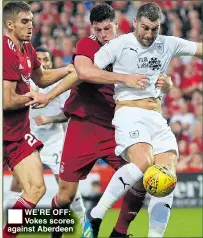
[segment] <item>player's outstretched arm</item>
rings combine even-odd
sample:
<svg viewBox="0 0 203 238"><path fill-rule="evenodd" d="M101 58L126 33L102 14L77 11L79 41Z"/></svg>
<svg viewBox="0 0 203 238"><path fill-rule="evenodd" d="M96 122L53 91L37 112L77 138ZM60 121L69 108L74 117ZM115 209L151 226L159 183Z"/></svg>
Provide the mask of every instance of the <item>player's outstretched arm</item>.
<svg viewBox="0 0 203 238"><path fill-rule="evenodd" d="M74 71L74 68L72 64L68 64L70 65L57 69L44 70L42 67L42 66L34 70L32 74L32 79L35 83L35 84L41 88L44 88L57 82L63 78L70 73Z"/></svg>
<svg viewBox="0 0 203 238"><path fill-rule="evenodd" d="M5 80L3 81L4 89L4 98L3 109L6 110L17 110L25 107L25 104L31 100L31 98L23 96L23 95L16 94L16 88L17 82L15 81L11 81Z"/></svg>
<svg viewBox="0 0 203 238"><path fill-rule="evenodd" d="M52 100L61 94L70 89L74 86L80 83L80 82L77 75L75 71L73 71L73 72L65 76L65 77L59 84L46 94L44 94L36 92L29 92L24 95L33 99L27 103L26 106L28 106L32 105L34 109L37 109L42 108L49 104Z"/></svg>
<svg viewBox="0 0 203 238"><path fill-rule="evenodd" d="M58 123L67 122L68 120L68 118L63 114L65 113L60 113L60 114L53 116L42 116L44 115L37 116L33 118L38 126L52 123Z"/></svg>
<svg viewBox="0 0 203 238"><path fill-rule="evenodd" d="M92 60L85 56L79 55L78 54L75 58L74 62L75 66L78 76L81 81L86 81L91 83L102 84L125 84L130 87L140 88L144 88L146 87L148 83L148 79L145 75L133 74L123 74L110 72L103 70L99 68L95 65L93 64Z"/></svg>

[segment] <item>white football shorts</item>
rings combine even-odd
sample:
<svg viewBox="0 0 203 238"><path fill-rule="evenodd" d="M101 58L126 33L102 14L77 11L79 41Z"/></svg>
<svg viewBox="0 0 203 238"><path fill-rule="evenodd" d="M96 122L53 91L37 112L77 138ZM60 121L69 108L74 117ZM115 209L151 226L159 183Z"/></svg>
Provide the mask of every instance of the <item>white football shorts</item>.
<svg viewBox="0 0 203 238"><path fill-rule="evenodd" d="M152 145L153 149L153 155L166 152L171 150L176 151L178 157L178 147L177 142L175 136L168 125L167 122L159 112L135 107L128 107L124 106L116 110L112 123L115 127L115 138L117 146L116 145L115 153L117 156L121 155L123 159L127 161L127 157L125 155L125 151L128 147L132 145L140 142L144 142Z"/></svg>
<svg viewBox="0 0 203 238"><path fill-rule="evenodd" d="M44 146L40 152L40 156L42 163L48 166L51 170L53 174L59 174L59 170L61 158L61 155L63 147L63 140L60 140L58 141L48 145L47 146L45 142L44 145Z"/></svg>

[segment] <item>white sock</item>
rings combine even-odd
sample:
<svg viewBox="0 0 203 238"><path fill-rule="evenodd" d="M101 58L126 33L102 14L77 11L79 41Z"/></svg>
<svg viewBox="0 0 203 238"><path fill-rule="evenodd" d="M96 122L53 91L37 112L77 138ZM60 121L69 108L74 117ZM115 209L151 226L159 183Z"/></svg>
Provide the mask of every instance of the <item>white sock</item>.
<svg viewBox="0 0 203 238"><path fill-rule="evenodd" d="M123 166L115 172L108 185L105 191L97 205L97 206L92 209L91 213L90 213L93 218L103 218L108 209L112 207L112 205L122 197L139 179L143 177L143 173L141 171L135 164L131 163L130 163Z"/></svg>
<svg viewBox="0 0 203 238"><path fill-rule="evenodd" d="M165 197L159 198L151 196L151 199L148 207L149 219L149 226L148 237L151 238L157 237L162 238L164 235L170 216L170 211L172 206L173 200L173 193L171 193L171 194Z"/></svg>
<svg viewBox="0 0 203 238"><path fill-rule="evenodd" d="M4 203L3 207L5 211L7 208L12 208L15 203L16 203L20 196L21 196L22 192L17 192L9 191L5 197Z"/></svg>
<svg viewBox="0 0 203 238"><path fill-rule="evenodd" d="M79 191L80 190L78 190L73 201L70 206L71 210L73 210L77 215L80 220L80 223L83 228L85 220L85 215L86 209L84 205L82 197Z"/></svg>

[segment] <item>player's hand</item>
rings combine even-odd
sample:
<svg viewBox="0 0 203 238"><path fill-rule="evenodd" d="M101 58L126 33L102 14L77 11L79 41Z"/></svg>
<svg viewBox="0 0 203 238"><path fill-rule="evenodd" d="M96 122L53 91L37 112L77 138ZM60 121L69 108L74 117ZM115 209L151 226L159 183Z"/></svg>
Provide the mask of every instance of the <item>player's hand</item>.
<svg viewBox="0 0 203 238"><path fill-rule="evenodd" d="M31 91L27 93L24 96L30 97L32 100L24 105L27 106L32 106L33 109L37 109L45 107L50 101L50 99L48 95L46 94L40 93L35 91Z"/></svg>
<svg viewBox="0 0 203 238"><path fill-rule="evenodd" d="M165 93L169 92L173 86L173 81L172 83L171 77L170 77L165 74L161 75L160 75L155 84L156 87L161 89L162 92Z"/></svg>
<svg viewBox="0 0 203 238"><path fill-rule="evenodd" d="M51 119L49 117L45 116L35 116L37 117L33 117L33 118L38 126L47 124L52 123Z"/></svg>
<svg viewBox="0 0 203 238"><path fill-rule="evenodd" d="M145 89L149 84L149 78L147 76L139 74L128 74L130 75L125 75L126 77L126 79L124 83L129 87L133 87L139 89Z"/></svg>
<svg viewBox="0 0 203 238"><path fill-rule="evenodd" d="M73 64L69 64L67 67L68 69L69 74L70 73L75 72L75 68Z"/></svg>

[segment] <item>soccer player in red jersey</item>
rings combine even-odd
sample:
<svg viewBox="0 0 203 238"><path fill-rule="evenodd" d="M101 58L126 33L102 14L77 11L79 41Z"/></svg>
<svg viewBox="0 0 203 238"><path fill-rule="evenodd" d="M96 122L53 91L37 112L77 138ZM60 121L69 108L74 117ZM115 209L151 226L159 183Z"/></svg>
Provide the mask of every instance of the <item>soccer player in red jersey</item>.
<svg viewBox="0 0 203 238"><path fill-rule="evenodd" d="M36 53L30 41L31 40L33 24L32 23L33 15L28 4L19 0L18 2L10 2L5 5L3 11L3 18L5 26L5 34L3 37L3 70L4 102L3 108L4 110L4 135L3 139L4 155L4 161L17 177L24 191L22 195L18 200L13 207L13 209L19 209L34 208L46 191L43 175L43 170L38 150L44 145L30 132L30 124L28 116L29 112L29 107L24 105L32 99L23 95L29 91L29 85L30 77L39 87L45 87L58 81L70 73L73 68L71 65L60 69L50 70L43 70L41 64L37 58ZM3 232L3 237L16 237L16 236L8 232L8 224L6 225Z"/></svg>

